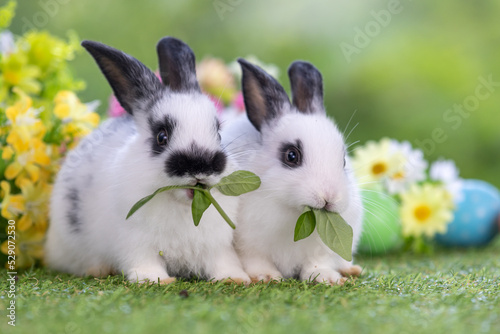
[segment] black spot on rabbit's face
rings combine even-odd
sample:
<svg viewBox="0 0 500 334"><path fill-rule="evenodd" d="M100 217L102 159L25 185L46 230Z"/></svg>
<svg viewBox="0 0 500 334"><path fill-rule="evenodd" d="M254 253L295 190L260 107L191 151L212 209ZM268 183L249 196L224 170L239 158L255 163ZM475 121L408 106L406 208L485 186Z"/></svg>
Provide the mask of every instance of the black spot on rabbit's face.
<svg viewBox="0 0 500 334"><path fill-rule="evenodd" d="M177 151L172 153L167 160L165 166L165 170L168 175L177 177L190 176L194 177L215 175L220 174L224 171L227 160L225 153L221 151L211 151L199 147L193 143L188 151Z"/></svg>
<svg viewBox="0 0 500 334"><path fill-rule="evenodd" d="M281 144L279 151L278 158L282 163L284 167L291 168L296 168L301 166L303 162L302 144L300 140L296 140L294 144L289 142Z"/></svg>
<svg viewBox="0 0 500 334"><path fill-rule="evenodd" d="M153 156L156 156L162 153L168 145L170 140L174 133L176 126L176 122L170 116L166 116L161 120L153 120L152 118L148 118L151 136L150 139L151 151Z"/></svg>

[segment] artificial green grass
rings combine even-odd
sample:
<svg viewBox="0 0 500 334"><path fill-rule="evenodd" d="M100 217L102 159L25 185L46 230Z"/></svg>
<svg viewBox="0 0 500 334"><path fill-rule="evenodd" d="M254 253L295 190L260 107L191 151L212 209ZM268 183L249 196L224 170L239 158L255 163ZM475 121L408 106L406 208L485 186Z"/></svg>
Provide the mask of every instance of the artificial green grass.
<svg viewBox="0 0 500 334"><path fill-rule="evenodd" d="M404 254L377 256L358 256L356 262L365 268L363 276L342 286L331 287L320 284L316 285L290 280L274 284L259 284L248 287L198 281L179 281L167 286L147 286L128 283L118 276L103 279L83 278L37 269L20 274L17 283L16 330L7 324L6 309L8 305L7 283L4 270L0 284L0 333L9 333L236 333L454 333L500 333L500 237L495 242L484 248L463 250L457 249L438 249L433 255L423 256Z"/></svg>

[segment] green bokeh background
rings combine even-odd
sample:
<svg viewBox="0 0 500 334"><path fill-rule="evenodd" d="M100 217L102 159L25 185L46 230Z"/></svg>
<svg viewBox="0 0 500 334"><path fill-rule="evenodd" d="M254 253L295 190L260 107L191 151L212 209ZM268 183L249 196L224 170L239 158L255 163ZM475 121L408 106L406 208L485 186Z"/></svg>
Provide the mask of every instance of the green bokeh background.
<svg viewBox="0 0 500 334"><path fill-rule="evenodd" d="M390 15L390 22L381 26L373 15L387 9L391 1L351 1L347 0L275 1L224 0L217 1L115 0L20 0L11 30L18 35L30 27L47 30L63 38L68 30L75 30L81 38L100 41L133 55L151 68L156 69L155 44L165 34L177 37L190 44L199 59L209 55L219 57L228 62L252 54L264 62L277 64L282 73L279 79L286 89L290 89L285 69L296 59L308 60L319 68L324 78L325 103L329 113L343 130L352 116L347 132L357 125L347 141L361 143L386 136L409 141L414 145L432 137L434 129L442 129L441 142L426 147L426 159L433 160L442 157L455 160L464 178L481 178L500 187L500 85L470 113L469 118L455 117L453 122L444 120L447 110L473 96L480 83L479 76L500 83L500 2L459 0L423 1L400 0L399 13ZM103 102L100 112L104 113L111 90L88 54L81 52L72 64L77 75L87 81L87 89L79 95L86 101L98 99ZM342 42L355 46L359 30L371 29L365 45L357 44L359 52L346 58L341 48Z"/></svg>

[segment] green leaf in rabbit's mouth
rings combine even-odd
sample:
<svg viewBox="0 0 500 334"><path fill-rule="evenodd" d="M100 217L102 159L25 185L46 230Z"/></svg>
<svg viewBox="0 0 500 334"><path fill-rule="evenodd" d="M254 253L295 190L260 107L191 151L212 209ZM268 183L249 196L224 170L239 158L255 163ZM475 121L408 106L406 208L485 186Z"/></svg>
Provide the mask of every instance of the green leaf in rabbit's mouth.
<svg viewBox="0 0 500 334"><path fill-rule="evenodd" d="M347 261L352 261L352 253L353 231L351 226L347 224L343 218L337 213L327 211L323 209L315 209L308 207L306 209L298 219L295 227L294 242L305 238L312 234L315 228L324 244Z"/></svg>
<svg viewBox="0 0 500 334"><path fill-rule="evenodd" d="M234 229L235 225L227 215L219 204L215 199L210 192L211 188L216 188L221 193L228 196L237 196L260 188L261 180L257 175L248 171L239 170L229 175L224 177L216 184L208 188L204 185L198 184L194 186L190 185L167 186L157 189L154 193L143 198L133 205L129 211L126 218L127 219L159 193L170 190L179 189L192 190L192 203L191 207L193 222L197 227L200 222L203 214L212 204L226 222ZM187 196L191 198L190 193Z"/></svg>

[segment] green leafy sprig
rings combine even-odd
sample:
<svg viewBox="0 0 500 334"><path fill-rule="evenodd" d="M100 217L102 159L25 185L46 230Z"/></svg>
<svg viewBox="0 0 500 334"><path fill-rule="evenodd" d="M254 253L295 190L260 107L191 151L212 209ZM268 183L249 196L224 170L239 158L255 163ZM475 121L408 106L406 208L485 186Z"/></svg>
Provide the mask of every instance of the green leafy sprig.
<svg viewBox="0 0 500 334"><path fill-rule="evenodd" d="M154 193L143 198L133 205L128 213L126 219L133 215L139 209L152 199L153 197L162 192L175 189L191 189L194 191L191 209L194 225L198 226L204 212L213 204L215 208L228 224L234 229L234 224L210 192L211 188L216 188L221 193L228 196L237 196L260 188L261 180L257 175L248 171L240 170L220 179L220 182L210 187L200 184L194 186L188 185L182 185L168 186L157 189Z"/></svg>
<svg viewBox="0 0 500 334"><path fill-rule="evenodd" d="M294 241L297 241L305 238L311 235L315 228L324 244L347 261L352 261L352 253L353 231L351 226L347 224L343 218L337 213L327 211L323 209L315 209L308 207L299 217L295 226Z"/></svg>

